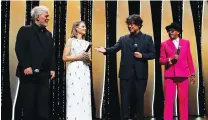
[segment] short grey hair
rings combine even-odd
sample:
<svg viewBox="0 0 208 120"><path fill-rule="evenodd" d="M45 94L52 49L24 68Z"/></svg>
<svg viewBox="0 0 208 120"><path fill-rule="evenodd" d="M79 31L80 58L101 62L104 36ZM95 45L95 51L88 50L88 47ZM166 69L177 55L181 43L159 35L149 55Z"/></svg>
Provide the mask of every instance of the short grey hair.
<svg viewBox="0 0 208 120"><path fill-rule="evenodd" d="M45 6L38 6L34 7L31 11L31 16L33 21L35 21L35 19L37 16L49 11L49 9Z"/></svg>

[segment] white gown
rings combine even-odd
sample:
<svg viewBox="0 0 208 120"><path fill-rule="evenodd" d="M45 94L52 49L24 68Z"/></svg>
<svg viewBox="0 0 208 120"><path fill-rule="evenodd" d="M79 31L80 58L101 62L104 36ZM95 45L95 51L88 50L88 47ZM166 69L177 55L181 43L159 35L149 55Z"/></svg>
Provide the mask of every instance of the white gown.
<svg viewBox="0 0 208 120"><path fill-rule="evenodd" d="M66 74L66 119L69 120L92 120L91 105L91 82L89 66L84 62L82 61L69 62ZM81 54L82 52L86 50L89 44L89 42L84 40L80 40L73 38L71 40L71 56L77 56Z"/></svg>

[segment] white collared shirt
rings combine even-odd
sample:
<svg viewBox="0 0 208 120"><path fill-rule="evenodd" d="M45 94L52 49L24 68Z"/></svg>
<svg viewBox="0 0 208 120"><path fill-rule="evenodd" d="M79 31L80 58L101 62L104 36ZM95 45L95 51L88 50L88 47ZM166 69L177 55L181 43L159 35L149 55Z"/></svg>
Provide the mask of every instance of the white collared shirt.
<svg viewBox="0 0 208 120"><path fill-rule="evenodd" d="M176 48L177 50L179 46L179 36L177 39L173 40L172 41ZM172 65L171 59L170 61L170 57L168 60L170 65L171 63Z"/></svg>
<svg viewBox="0 0 208 120"><path fill-rule="evenodd" d="M179 46L179 37L177 38L178 39L172 40L177 50Z"/></svg>

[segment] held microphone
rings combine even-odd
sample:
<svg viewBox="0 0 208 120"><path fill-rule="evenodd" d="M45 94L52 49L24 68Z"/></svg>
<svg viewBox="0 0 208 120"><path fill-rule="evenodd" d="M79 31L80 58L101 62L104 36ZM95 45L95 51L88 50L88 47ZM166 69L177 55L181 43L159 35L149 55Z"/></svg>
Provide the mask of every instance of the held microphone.
<svg viewBox="0 0 208 120"><path fill-rule="evenodd" d="M181 46L178 46L178 48L175 54L177 55L181 54L180 53ZM179 58L178 56L178 59L176 59L174 58L171 62L172 64L176 64Z"/></svg>
<svg viewBox="0 0 208 120"><path fill-rule="evenodd" d="M34 69L33 71L33 75L37 75L41 73L43 70L44 69Z"/></svg>
<svg viewBox="0 0 208 120"><path fill-rule="evenodd" d="M137 49L138 45L136 44L134 44L134 52L137 52Z"/></svg>
<svg viewBox="0 0 208 120"><path fill-rule="evenodd" d="M179 55L181 47L182 46L178 46L178 48L176 52L177 55Z"/></svg>
<svg viewBox="0 0 208 120"><path fill-rule="evenodd" d="M89 43L89 44L86 50L85 49L85 53L86 51L87 53L92 46L92 43Z"/></svg>

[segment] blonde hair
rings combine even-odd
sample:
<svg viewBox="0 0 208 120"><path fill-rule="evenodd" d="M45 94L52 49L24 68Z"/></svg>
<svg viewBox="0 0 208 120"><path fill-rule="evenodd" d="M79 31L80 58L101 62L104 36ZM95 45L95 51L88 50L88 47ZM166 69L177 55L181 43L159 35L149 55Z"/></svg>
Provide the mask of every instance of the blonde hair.
<svg viewBox="0 0 208 120"><path fill-rule="evenodd" d="M85 23L84 21L78 21L74 23L72 27L71 34L70 38L77 38L77 32L76 28L82 23L86 24ZM85 35L84 36L83 34L82 39L85 39Z"/></svg>

